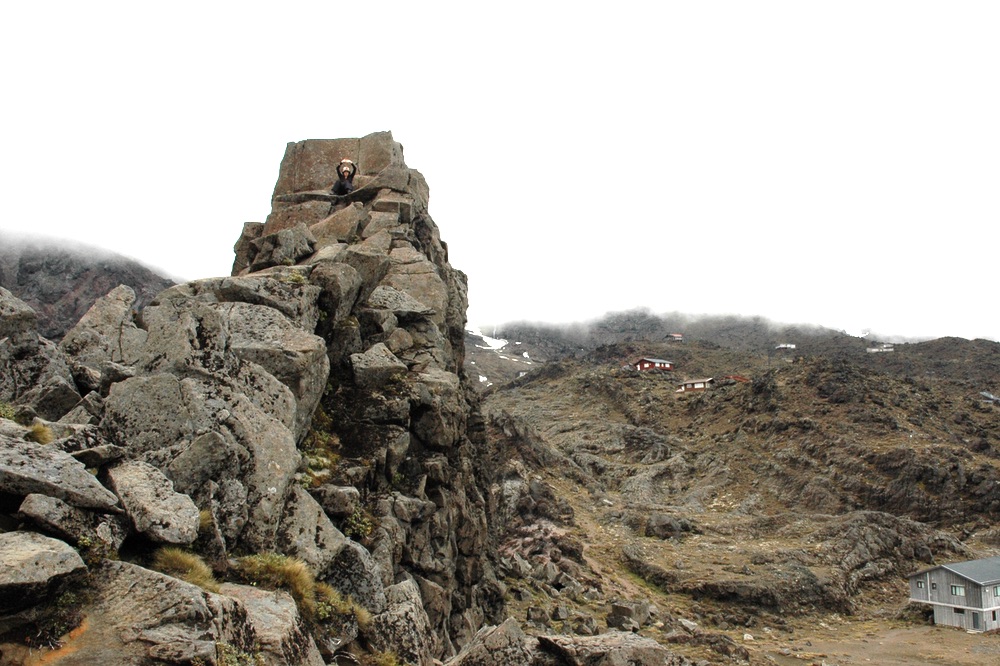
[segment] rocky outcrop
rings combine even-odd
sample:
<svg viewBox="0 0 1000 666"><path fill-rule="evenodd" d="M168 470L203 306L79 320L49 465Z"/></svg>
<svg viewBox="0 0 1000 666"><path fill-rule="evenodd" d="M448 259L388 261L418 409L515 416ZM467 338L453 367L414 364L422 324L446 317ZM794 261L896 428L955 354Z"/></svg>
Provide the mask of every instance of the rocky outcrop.
<svg viewBox="0 0 1000 666"><path fill-rule="evenodd" d="M47 597L58 580L87 569L78 552L63 542L31 532L0 533L0 600L0 612L5 614L22 609Z"/></svg>
<svg viewBox="0 0 1000 666"><path fill-rule="evenodd" d="M68 454L49 446L35 442L10 438L0 435L0 491L16 496L25 496L36 493L64 500L74 506L109 511L119 510L118 498L89 474L83 464Z"/></svg>
<svg viewBox="0 0 1000 666"><path fill-rule="evenodd" d="M54 627L81 624L76 637L50 636L45 645L71 641L59 663L231 663L324 663L346 648L393 652L414 665L452 656L486 623L498 621L503 599L492 559L494 537L487 528L485 444L469 426L477 417L463 373L466 277L448 264L446 246L427 212L428 190L422 176L403 163L402 147L386 132L357 139L301 142L286 149L267 222L243 226L232 275L172 286L144 304L132 287L110 288L56 346L37 334L38 314L8 292L0 291L0 401L53 436L48 446L27 441L31 429L12 425L1 429L0 488L12 507L5 523L57 536L64 550L75 544L91 571L89 597L74 605L76 622L52 621ZM214 593L145 568L163 545L187 546L227 578L235 553L277 553L291 560L296 579L268 578L286 593L225 584ZM329 194L336 164L347 156L360 166L355 191L343 198ZM22 632L55 613L40 596L36 605L0 622ZM328 584L348 605L317 601L308 587ZM319 631L319 615L344 630ZM353 607L372 616L371 622L350 619ZM120 550L127 562L106 561Z"/></svg>

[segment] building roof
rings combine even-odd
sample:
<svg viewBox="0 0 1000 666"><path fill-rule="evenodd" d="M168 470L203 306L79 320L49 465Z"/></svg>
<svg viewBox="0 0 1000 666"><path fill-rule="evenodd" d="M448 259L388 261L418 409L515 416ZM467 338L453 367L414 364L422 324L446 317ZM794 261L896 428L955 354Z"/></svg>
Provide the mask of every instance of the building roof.
<svg viewBox="0 0 1000 666"><path fill-rule="evenodd" d="M942 568L953 572L978 584L983 585L1000 582L1000 556L988 558L947 564L922 570L910 576L926 573L932 569Z"/></svg>
<svg viewBox="0 0 1000 666"><path fill-rule="evenodd" d="M641 357L632 364L638 364L639 362L646 361L650 362L659 363L673 364L673 362L668 360L649 357Z"/></svg>
<svg viewBox="0 0 1000 666"><path fill-rule="evenodd" d="M705 383L712 382L715 380L712 378L700 378L696 379L688 379L678 383L678 385L682 385L698 383Z"/></svg>

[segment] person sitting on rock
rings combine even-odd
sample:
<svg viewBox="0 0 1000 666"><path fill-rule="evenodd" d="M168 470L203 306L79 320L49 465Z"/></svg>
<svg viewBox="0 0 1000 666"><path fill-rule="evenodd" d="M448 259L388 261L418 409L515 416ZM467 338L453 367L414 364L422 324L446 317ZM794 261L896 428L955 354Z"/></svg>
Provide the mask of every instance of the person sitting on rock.
<svg viewBox="0 0 1000 666"><path fill-rule="evenodd" d="M340 196L348 194L354 190L353 180L357 172L357 167L351 160L344 158L337 167L338 180L332 187L332 194Z"/></svg>

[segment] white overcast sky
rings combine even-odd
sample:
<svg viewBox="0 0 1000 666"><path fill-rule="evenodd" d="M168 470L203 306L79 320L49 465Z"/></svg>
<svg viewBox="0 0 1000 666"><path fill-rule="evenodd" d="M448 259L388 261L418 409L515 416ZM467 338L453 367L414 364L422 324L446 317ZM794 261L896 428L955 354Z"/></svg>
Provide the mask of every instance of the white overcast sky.
<svg viewBox="0 0 1000 666"><path fill-rule="evenodd" d="M485 326L515 319L568 323L643 305L654 312L735 313L886 335L1000 338L997 256L1000 237L1000 3L899 1L673 2L282 2L93 2L6 2L0 8L0 48L4 97L0 119L0 176L4 197L0 229L75 239L131 256L187 280L228 274L243 221L263 221L286 142L352 136L389 129L431 186L430 211L449 247L451 262L470 276L470 323Z"/></svg>

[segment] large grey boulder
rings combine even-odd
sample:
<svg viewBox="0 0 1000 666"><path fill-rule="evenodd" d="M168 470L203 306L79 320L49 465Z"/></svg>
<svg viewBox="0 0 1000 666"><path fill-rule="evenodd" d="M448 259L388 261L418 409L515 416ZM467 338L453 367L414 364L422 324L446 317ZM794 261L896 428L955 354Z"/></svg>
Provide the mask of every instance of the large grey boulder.
<svg viewBox="0 0 1000 666"><path fill-rule="evenodd" d="M528 666L533 663L533 657L528 638L512 618L497 626L484 627L467 643L455 657L446 662L444 666Z"/></svg>
<svg viewBox="0 0 1000 666"><path fill-rule="evenodd" d="M351 354L350 359L356 385L365 388L372 389L383 387L395 376L403 374L407 371L407 367L382 343L376 343L363 353Z"/></svg>
<svg viewBox="0 0 1000 666"><path fill-rule="evenodd" d="M28 441L13 439L0 434L0 492L24 496L37 493L61 499L75 506L113 512L120 511L118 499L115 495L99 483L97 479L86 470L85 466L67 453L52 447Z"/></svg>
<svg viewBox="0 0 1000 666"><path fill-rule="evenodd" d="M352 242L359 237L362 223L367 217L364 206L358 202L350 206L336 211L322 220L311 225L309 230L317 240L319 246L338 243Z"/></svg>
<svg viewBox="0 0 1000 666"><path fill-rule="evenodd" d="M377 564L365 548L356 542L348 540L338 555L326 576L326 581L343 595L352 597L356 602L373 614L383 613L387 607L386 595Z"/></svg>
<svg viewBox="0 0 1000 666"><path fill-rule="evenodd" d="M322 289L318 302L326 316L326 321L320 330L325 329L346 318L352 310L362 287L362 281L361 277L356 269L346 264L333 261L317 261L310 275L310 281Z"/></svg>
<svg viewBox="0 0 1000 666"><path fill-rule="evenodd" d="M223 584L219 593L238 600L246 610L247 624L252 628L257 640L258 660L254 663L263 666L285 666L291 664L306 666L324 666L324 661L313 639L306 630L295 602L290 594L281 590L267 590L243 585Z"/></svg>
<svg viewBox="0 0 1000 666"><path fill-rule="evenodd" d="M305 222L298 222L295 226L264 235L251 242L256 252L250 265L251 272L277 265L285 264L290 265L295 263L313 253L316 242Z"/></svg>
<svg viewBox="0 0 1000 666"><path fill-rule="evenodd" d="M270 307L241 303L225 303L216 306L227 323L230 348L233 354L244 360L253 362L264 368L291 390L297 401L293 430L297 440L306 433L312 415L324 391L329 373L329 363L323 339L305 331L291 323L284 315Z"/></svg>
<svg viewBox="0 0 1000 666"><path fill-rule="evenodd" d="M280 312L305 331L313 331L320 316L317 304L320 288L308 282L309 267L286 267L282 266L244 276L201 279L175 286L160 293L151 305L159 305L169 302L177 303L193 299L206 303L232 303L239 302L270 307Z"/></svg>
<svg viewBox="0 0 1000 666"><path fill-rule="evenodd" d="M420 590L415 582L411 578L386 589L388 605L386 611L373 617L371 625L364 628L363 634L365 638L377 651L393 651L408 664L429 664L432 660L432 654L437 652L437 643L428 618L423 606Z"/></svg>
<svg viewBox="0 0 1000 666"><path fill-rule="evenodd" d="M128 286L120 285L103 297L98 299L76 325L67 332L60 344L62 351L87 366L98 369L105 363L112 362L131 366L139 359L148 334L136 326L133 320L133 310L136 300L136 293Z"/></svg>
<svg viewBox="0 0 1000 666"><path fill-rule="evenodd" d="M112 386L105 402L105 411L101 427L111 441L126 449L130 455L135 457L191 439L197 426L204 425L195 420L202 414L204 406L196 401L196 384L191 381L182 381L173 374L161 373L147 376L129 378Z"/></svg>
<svg viewBox="0 0 1000 666"><path fill-rule="evenodd" d="M5 289L0 288L0 366L3 370L0 374L0 401L17 404L28 411L49 421L56 421L75 406L80 399L69 364L65 356L54 343L39 336L36 329L38 321L34 310Z"/></svg>
<svg viewBox="0 0 1000 666"><path fill-rule="evenodd" d="M694 666L690 660L669 650L652 639L629 632L612 631L594 636L541 636L538 640L538 650L549 655L559 663L571 666L618 666L622 664L641 664L645 666Z"/></svg>
<svg viewBox="0 0 1000 666"><path fill-rule="evenodd" d="M234 598L210 593L190 583L125 562L105 561L93 571L93 601L83 610L88 620L66 643L66 653L58 663L68 666L85 666L93 664L116 664L134 666L156 663L225 663L219 658L242 659L249 664L257 651L258 638L243 604Z"/></svg>
<svg viewBox="0 0 1000 666"><path fill-rule="evenodd" d="M6 341L4 346L11 355L22 354L32 351L37 348L39 341L37 315L33 309L15 296L7 289L0 287L0 341Z"/></svg>
<svg viewBox="0 0 1000 666"><path fill-rule="evenodd" d="M148 307L142 312L142 323L148 334L145 352L136 367L144 374L168 373L181 377L193 376L210 377L217 380L230 376L235 373L238 360L229 350L229 335L222 315L209 304L191 300L172 301L168 300Z"/></svg>
<svg viewBox="0 0 1000 666"><path fill-rule="evenodd" d="M251 552L273 549L281 511L301 458L290 429L263 410L240 389L238 384L191 378L181 380L169 373L146 377L136 377L115 385L107 398L102 426L110 440L170 475L192 496L209 497L221 492L219 521L224 524L227 542L240 537ZM196 452L217 445L223 448L200 460Z"/></svg>
<svg viewBox="0 0 1000 666"><path fill-rule="evenodd" d="M436 368L430 368L419 374L417 380L413 384L417 396L416 403L420 406L419 415L413 425L414 432L423 441L434 448L447 449L456 444L465 432L468 418L468 405L464 398L459 377L454 373Z"/></svg>
<svg viewBox="0 0 1000 666"><path fill-rule="evenodd" d="M439 273L439 269L422 253L411 247L396 247L389 254L391 265L387 275L382 281L382 285L391 287L406 294L430 310L426 315L439 326L445 323L449 300L448 288Z"/></svg>
<svg viewBox="0 0 1000 666"><path fill-rule="evenodd" d="M33 388L22 394L17 400L19 404L29 406L34 414L48 421L58 421L80 403L81 397L71 377L60 375L54 375L42 380Z"/></svg>
<svg viewBox="0 0 1000 666"><path fill-rule="evenodd" d="M137 532L144 534L154 541L168 544L185 545L192 543L198 536L199 509L187 495L174 492L173 483L156 468L137 459L115 465L107 470L108 482L119 497Z"/></svg>
<svg viewBox="0 0 1000 666"><path fill-rule="evenodd" d="M414 298L408 294L388 285L378 285L368 297L367 303L368 307L389 310L401 321L434 314L434 310Z"/></svg>
<svg viewBox="0 0 1000 666"><path fill-rule="evenodd" d="M296 485L291 488L277 533L277 543L281 553L303 560L314 574L322 577L347 543L347 539L332 523L317 501L302 487Z"/></svg>
<svg viewBox="0 0 1000 666"><path fill-rule="evenodd" d="M75 573L84 571L86 567L78 552L64 542L32 532L0 532L0 613L6 614L41 602L51 590L54 582Z"/></svg>
<svg viewBox="0 0 1000 666"><path fill-rule="evenodd" d="M128 519L120 514L102 514L74 507L59 499L39 494L30 494L23 501L18 510L19 515L32 521L45 531L56 535L73 543L88 541L94 544L103 543L110 551L117 551L129 533Z"/></svg>

